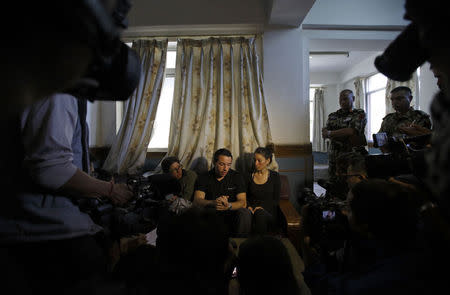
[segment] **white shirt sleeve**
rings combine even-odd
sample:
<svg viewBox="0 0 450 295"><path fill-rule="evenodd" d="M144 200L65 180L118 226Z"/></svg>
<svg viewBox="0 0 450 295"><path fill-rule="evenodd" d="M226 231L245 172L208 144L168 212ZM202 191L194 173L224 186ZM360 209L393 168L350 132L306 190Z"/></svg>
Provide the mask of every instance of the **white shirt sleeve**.
<svg viewBox="0 0 450 295"><path fill-rule="evenodd" d="M78 111L77 100L73 96L66 94L56 94L35 103L26 109L21 117L22 142L24 147L25 156L24 161L24 167L28 172L34 182L43 187L51 189L57 189L67 182L75 173L77 168L73 163L72 141L78 118Z"/></svg>

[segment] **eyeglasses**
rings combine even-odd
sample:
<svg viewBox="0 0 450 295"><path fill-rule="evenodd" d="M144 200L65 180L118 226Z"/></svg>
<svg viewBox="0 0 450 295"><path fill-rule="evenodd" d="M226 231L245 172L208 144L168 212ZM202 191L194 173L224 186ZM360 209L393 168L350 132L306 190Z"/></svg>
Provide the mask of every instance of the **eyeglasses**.
<svg viewBox="0 0 450 295"><path fill-rule="evenodd" d="M178 167L170 169L169 172L177 172L184 167L183 166L183 165L180 164Z"/></svg>

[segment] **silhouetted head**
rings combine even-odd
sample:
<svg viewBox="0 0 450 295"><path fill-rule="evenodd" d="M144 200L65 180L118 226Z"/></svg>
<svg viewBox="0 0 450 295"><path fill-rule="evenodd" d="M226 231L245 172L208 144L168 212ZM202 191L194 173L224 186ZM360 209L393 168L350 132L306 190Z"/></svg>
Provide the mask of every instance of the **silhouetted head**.
<svg viewBox="0 0 450 295"><path fill-rule="evenodd" d="M183 291L187 294L212 294L217 293L225 287L225 263L229 254L229 243L227 230L222 220L215 212L207 209L193 207L178 216L173 216L167 220L167 224L158 226L158 236L156 245L158 254L158 265L161 276L165 283L163 287L167 295L173 291Z"/></svg>
<svg viewBox="0 0 450 295"><path fill-rule="evenodd" d="M248 239L240 245L238 257L238 277L241 288L244 294L299 294L299 288L293 272L291 260L287 250L283 243L277 238L269 236L257 236Z"/></svg>
<svg viewBox="0 0 450 295"><path fill-rule="evenodd" d="M414 239L417 228L418 216L418 199L413 191L409 190L402 186L379 179L373 179L356 183L349 193L348 200L350 209L349 214L349 223L355 231L362 233L371 238L384 241L388 241L392 244L400 244L407 243Z"/></svg>

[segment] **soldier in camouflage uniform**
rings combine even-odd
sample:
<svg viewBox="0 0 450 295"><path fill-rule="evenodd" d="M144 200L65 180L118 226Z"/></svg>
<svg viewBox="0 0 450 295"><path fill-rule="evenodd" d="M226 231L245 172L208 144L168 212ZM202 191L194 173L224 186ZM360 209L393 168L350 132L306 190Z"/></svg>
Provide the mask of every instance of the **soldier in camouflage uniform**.
<svg viewBox="0 0 450 295"><path fill-rule="evenodd" d="M390 137L412 136L416 135L410 127L414 125L425 128L431 131L431 123L430 116L424 112L419 110L414 110L410 105L412 98L412 93L410 88L404 86L400 86L393 89L390 94L390 98L395 112L387 115L384 118L379 132L385 132Z"/></svg>
<svg viewBox="0 0 450 295"><path fill-rule="evenodd" d="M340 92L339 103L341 108L337 111L330 114L326 123L326 127L322 129L322 134L323 138L329 138L331 142L329 153L329 166L328 171L330 184L333 185L337 183L336 165L336 161L339 156L346 153L352 152L357 154L366 155L368 151L364 148L367 144L364 133L367 121L365 112L361 109L353 109L354 95L350 89L346 89Z"/></svg>

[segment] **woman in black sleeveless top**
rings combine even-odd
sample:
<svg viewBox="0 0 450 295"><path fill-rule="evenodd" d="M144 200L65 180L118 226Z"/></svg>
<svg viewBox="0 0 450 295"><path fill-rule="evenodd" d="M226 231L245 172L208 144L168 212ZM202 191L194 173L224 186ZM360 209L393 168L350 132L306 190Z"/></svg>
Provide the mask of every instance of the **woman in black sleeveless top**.
<svg viewBox="0 0 450 295"><path fill-rule="evenodd" d="M272 162L272 152L270 149L263 147L258 147L254 153L254 168L252 173L247 178L247 199L248 209L253 213L253 220L252 225L253 233L260 234L264 234L271 230L277 219L277 208L279 201L281 183L279 174L275 171L270 170L266 167Z"/></svg>

